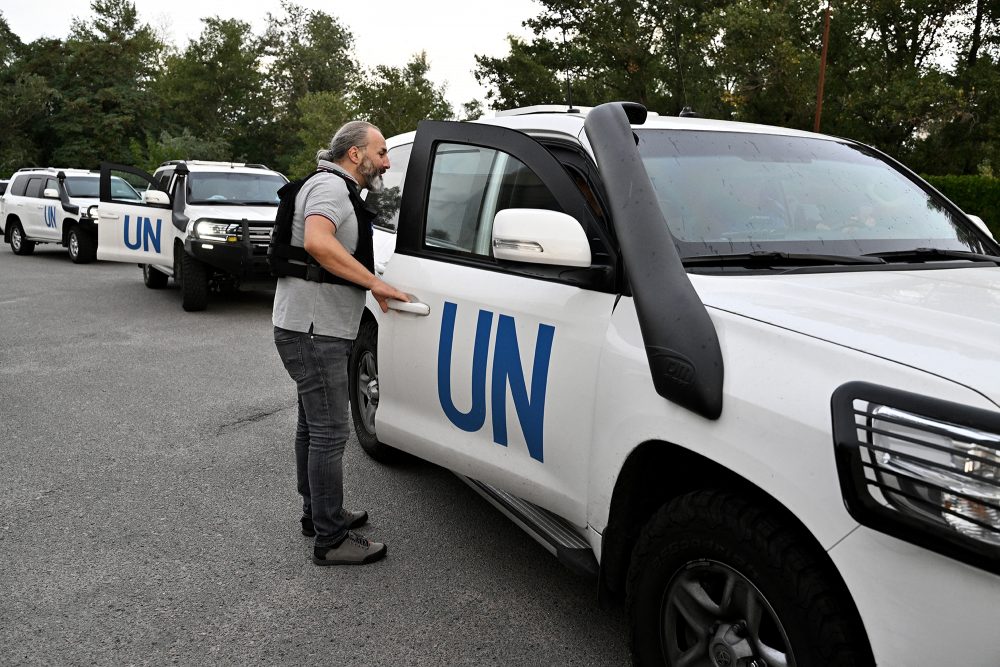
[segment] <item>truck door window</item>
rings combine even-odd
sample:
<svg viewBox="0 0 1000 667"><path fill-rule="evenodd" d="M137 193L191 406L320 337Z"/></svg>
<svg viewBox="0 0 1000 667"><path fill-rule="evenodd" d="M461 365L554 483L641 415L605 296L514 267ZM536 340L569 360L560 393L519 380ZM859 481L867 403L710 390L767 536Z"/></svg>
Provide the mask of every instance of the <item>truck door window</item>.
<svg viewBox="0 0 1000 667"><path fill-rule="evenodd" d="M11 194L14 196L25 196L26 192L27 184L29 179L27 178L14 179L12 186L11 187Z"/></svg>
<svg viewBox="0 0 1000 667"><path fill-rule="evenodd" d="M516 158L497 150L471 146L445 143L437 146L432 170L424 242L426 247L462 252L487 257L491 255L491 239L493 219L498 211L510 208L534 208L560 210L551 193L534 173Z"/></svg>
<svg viewBox="0 0 1000 667"><path fill-rule="evenodd" d="M413 144L405 144L389 149L388 154L390 162L390 168L383 176L383 189L376 195L368 194L375 197L375 208L377 215L373 225L389 232L395 232L397 226L401 201L403 185L410 154Z"/></svg>
<svg viewBox="0 0 1000 667"><path fill-rule="evenodd" d="M44 179L40 177L35 177L29 179L25 195L29 197L40 198L42 194Z"/></svg>

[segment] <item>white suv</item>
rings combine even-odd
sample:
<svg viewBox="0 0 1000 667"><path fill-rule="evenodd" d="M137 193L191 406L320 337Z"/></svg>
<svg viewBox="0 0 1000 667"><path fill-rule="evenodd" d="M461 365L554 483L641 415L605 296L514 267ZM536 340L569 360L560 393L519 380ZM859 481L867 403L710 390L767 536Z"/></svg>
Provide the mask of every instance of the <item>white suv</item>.
<svg viewBox="0 0 1000 667"><path fill-rule="evenodd" d="M370 301L351 360L352 409L359 441L376 458L392 461L401 450L455 471L571 568L598 576L600 596L627 603L635 661L652 665L998 665L1000 584L1000 248L987 231L909 170L871 148L847 140L771 127L649 114L639 105L608 104L589 110L531 110L472 123L422 122L415 133L389 140L391 173L403 187L396 229L387 213L376 252L387 282L411 294L410 303L392 302L386 314Z"/></svg>
<svg viewBox="0 0 1000 667"><path fill-rule="evenodd" d="M196 312L206 308L210 291L262 282L273 284L266 255L278 205L277 190L288 181L283 175L260 164L174 160L162 164L153 175L128 166L105 163L101 166L102 195L99 208L100 228L98 259L140 263L146 287L157 289L165 286L170 276L180 283L183 309ZM145 182L144 201L141 205L119 200L107 186L118 174Z"/></svg>
<svg viewBox="0 0 1000 667"><path fill-rule="evenodd" d="M5 239L16 255L28 255L34 251L36 244L59 243L68 249L71 259L76 263L89 263L95 258L97 243L96 221L87 215L88 208L98 202L99 173L80 169L28 168L15 172L0 200L0 221ZM117 197L124 201L141 202L140 194L121 178L114 178L110 184Z"/></svg>

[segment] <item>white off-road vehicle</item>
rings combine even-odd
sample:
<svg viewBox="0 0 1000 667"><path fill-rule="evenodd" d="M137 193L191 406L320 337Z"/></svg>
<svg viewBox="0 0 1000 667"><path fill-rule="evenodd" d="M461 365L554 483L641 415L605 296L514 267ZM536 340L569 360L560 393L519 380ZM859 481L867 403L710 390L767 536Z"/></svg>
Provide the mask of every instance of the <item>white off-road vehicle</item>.
<svg viewBox="0 0 1000 667"><path fill-rule="evenodd" d="M97 238L96 221L86 213L98 200L99 173L80 169L28 168L15 172L0 199L0 218L4 239L16 255L32 254L37 244L57 243L67 248L73 263L89 263L96 257ZM121 178L114 178L108 185L120 200L135 203L141 202L140 194Z"/></svg>
<svg viewBox="0 0 1000 667"><path fill-rule="evenodd" d="M375 248L387 282L413 295L409 303L391 302L388 314L369 304L351 362L353 416L360 443L375 459L392 460L402 451L452 469L571 568L598 576L600 597L626 601L637 664L736 666L953 665L995 667L1000 658L1000 402L1000 249L987 230L909 170L870 147L828 136L748 124L656 116L637 105L609 104L589 110L532 109L471 123L423 122L414 133L389 140L399 222L386 212Z"/></svg>
<svg viewBox="0 0 1000 667"><path fill-rule="evenodd" d="M141 266L146 286L155 289L164 288L171 276L180 284L182 307L188 311L205 310L211 291L263 283L273 284L266 253L278 205L277 190L288 181L283 175L260 164L176 160L163 163L152 175L129 166L106 163L101 166L98 259L136 263ZM119 199L110 185L119 175L144 188L144 200L140 205Z"/></svg>

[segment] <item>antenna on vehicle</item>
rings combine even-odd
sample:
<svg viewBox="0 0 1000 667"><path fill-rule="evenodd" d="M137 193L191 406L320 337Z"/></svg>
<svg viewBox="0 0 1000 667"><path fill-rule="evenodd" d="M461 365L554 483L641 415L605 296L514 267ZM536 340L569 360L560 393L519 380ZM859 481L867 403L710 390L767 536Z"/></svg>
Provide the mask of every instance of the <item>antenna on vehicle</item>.
<svg viewBox="0 0 1000 667"><path fill-rule="evenodd" d="M564 63L566 70L566 92L568 112L577 112L572 103L572 74L568 56L568 52L566 38L565 15L564 12L561 16L563 20L561 31L562 38Z"/></svg>

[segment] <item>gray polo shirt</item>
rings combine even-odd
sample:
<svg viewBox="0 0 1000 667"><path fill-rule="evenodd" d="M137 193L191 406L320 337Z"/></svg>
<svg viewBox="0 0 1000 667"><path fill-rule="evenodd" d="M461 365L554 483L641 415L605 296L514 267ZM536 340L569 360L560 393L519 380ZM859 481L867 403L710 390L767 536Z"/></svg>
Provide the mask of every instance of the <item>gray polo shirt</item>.
<svg viewBox="0 0 1000 667"><path fill-rule="evenodd" d="M273 308L272 321L275 326L297 332L311 332L321 335L349 339L356 338L365 301L366 291L351 286L308 281L293 277L278 278ZM354 252L358 241L358 221L349 197L347 186L342 178L333 174L318 174L307 181L297 194L292 226L291 245L301 247L304 243L304 219L310 215L320 215L332 221L336 226L335 236L350 254ZM355 180L342 168L331 162L319 160L318 167L340 172Z"/></svg>

